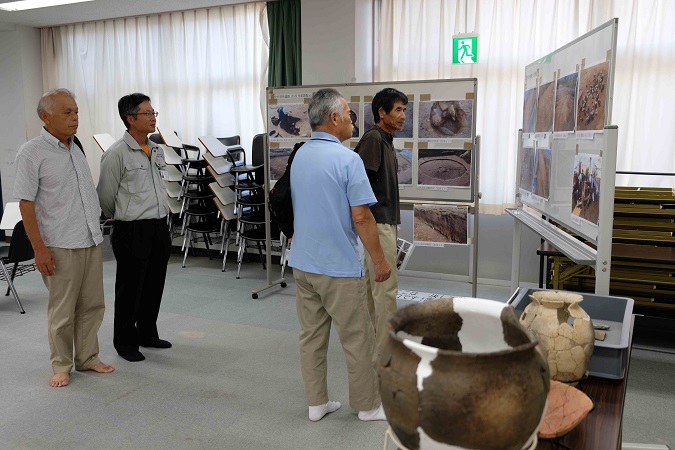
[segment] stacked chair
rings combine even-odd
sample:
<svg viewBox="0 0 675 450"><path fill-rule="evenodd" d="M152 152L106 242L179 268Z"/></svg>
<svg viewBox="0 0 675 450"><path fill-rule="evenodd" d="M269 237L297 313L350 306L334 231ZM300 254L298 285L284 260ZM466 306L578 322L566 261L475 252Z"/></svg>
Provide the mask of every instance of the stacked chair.
<svg viewBox="0 0 675 450"><path fill-rule="evenodd" d="M223 261L222 270L225 271L227 255L231 238L231 231L236 230L237 218L235 210L236 197L234 191L235 177L231 172L232 166L244 164L238 159L245 156L244 150L239 145L240 139L238 135L224 138L216 138L208 136L198 138L207 150L204 156L207 166L206 170L212 180L208 187L212 197L212 207L217 210L219 220L211 223L210 232L220 232L221 238L221 253L223 253Z"/></svg>
<svg viewBox="0 0 675 450"><path fill-rule="evenodd" d="M171 133L164 133L158 128L158 133L149 136L151 140L163 146L168 173L167 192L169 196L170 218L170 226L172 238L176 236L176 228L180 227L180 235L184 235L182 249L188 250L194 240L202 236L210 259L210 239L209 234L213 228L218 211L212 201L213 195L208 188L208 183L213 182L213 177L206 170L207 162L202 158L198 147L183 143L175 132Z"/></svg>
<svg viewBox="0 0 675 450"><path fill-rule="evenodd" d="M265 214L264 181L262 177L263 164L247 164L245 151L238 145L239 141L233 138L217 138L206 136L199 139L209 152L204 156L209 164L209 170L216 182L210 185L217 198L216 204L221 208L225 208L225 213L221 212L223 223L227 223L227 230L231 229L232 223L236 223L234 230L236 229L235 244L239 246L237 254L237 279L240 275L241 265L249 247L255 245L265 268L262 248L265 238ZM254 155L257 150L264 151L264 133L255 137L253 141ZM223 271L226 264L227 249L230 241L229 234L224 239L228 246L222 245L225 252L223 263ZM231 221L236 217L236 222ZM233 197L234 201L230 204Z"/></svg>
<svg viewBox="0 0 675 450"><path fill-rule="evenodd" d="M176 147L165 144L165 141L158 132L149 136L150 140L158 144L162 147L167 167L166 169L168 178L166 183L169 208L168 220L172 239L176 236L176 224L180 224L182 204L180 196L181 192L181 186L184 170L184 166L182 154L183 152L182 143L171 142L178 147Z"/></svg>

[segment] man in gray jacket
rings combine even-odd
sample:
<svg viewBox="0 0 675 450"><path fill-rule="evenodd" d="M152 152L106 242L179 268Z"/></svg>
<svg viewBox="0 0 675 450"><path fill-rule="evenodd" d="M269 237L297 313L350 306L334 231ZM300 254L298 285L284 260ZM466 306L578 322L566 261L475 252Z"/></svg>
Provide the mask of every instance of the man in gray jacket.
<svg viewBox="0 0 675 450"><path fill-rule="evenodd" d="M145 359L138 347L170 348L172 343L159 338L156 323L164 287L171 242L167 220L169 210L165 184L166 166L162 149L146 137L154 131L157 113L150 103L150 98L144 94L134 93L121 98L118 103L119 114L127 129L123 138L111 146L102 156L100 177L97 189L102 210L105 215L114 219L114 225L111 241L117 264L115 291L114 346L120 356L129 361L140 361Z"/></svg>

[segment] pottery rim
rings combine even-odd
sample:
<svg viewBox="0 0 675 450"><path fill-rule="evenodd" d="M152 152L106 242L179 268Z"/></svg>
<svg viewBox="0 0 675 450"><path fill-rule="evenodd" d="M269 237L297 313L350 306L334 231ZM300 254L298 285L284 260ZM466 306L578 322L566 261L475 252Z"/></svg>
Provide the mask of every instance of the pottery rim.
<svg viewBox="0 0 675 450"><path fill-rule="evenodd" d="M389 328L388 333L390 337L407 347L407 345L402 341L406 340L415 347L423 351L428 352L434 351L439 355L443 355L476 359L481 358L488 358L526 351L535 348L539 343L538 339L532 336L524 329L522 329L523 334L528 338L528 342L514 347L510 347L506 349L492 352L466 352L453 350L443 349L420 343L413 340L398 336L393 328L391 317L389 320ZM393 314L397 316L402 309ZM400 324L404 326L407 322Z"/></svg>

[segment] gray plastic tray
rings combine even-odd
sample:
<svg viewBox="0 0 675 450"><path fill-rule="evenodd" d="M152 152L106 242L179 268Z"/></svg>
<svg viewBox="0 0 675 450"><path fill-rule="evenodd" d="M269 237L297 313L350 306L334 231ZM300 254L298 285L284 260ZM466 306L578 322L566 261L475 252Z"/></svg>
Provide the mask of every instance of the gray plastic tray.
<svg viewBox="0 0 675 450"><path fill-rule="evenodd" d="M629 356L628 351L634 300L629 298L604 296L585 293L579 293L584 299L579 305L590 315L592 321L610 325L604 341L595 340L595 348L588 367L590 375L610 379L624 379ZM536 289L520 288L509 301L515 310L517 318L532 301L529 297L532 293L546 289Z"/></svg>

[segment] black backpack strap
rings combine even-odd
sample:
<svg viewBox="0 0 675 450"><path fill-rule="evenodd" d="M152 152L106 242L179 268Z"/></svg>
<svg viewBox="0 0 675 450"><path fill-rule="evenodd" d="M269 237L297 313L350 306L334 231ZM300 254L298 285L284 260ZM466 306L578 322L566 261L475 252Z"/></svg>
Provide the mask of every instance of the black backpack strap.
<svg viewBox="0 0 675 450"><path fill-rule="evenodd" d="M78 136L73 135L73 143L77 145L80 149L85 157L86 159L86 154L80 141L77 137Z"/></svg>
<svg viewBox="0 0 675 450"><path fill-rule="evenodd" d="M297 152L297 150L306 142L300 142L295 144L290 156L289 157L288 164L289 172L290 174L290 167L295 156Z"/></svg>

